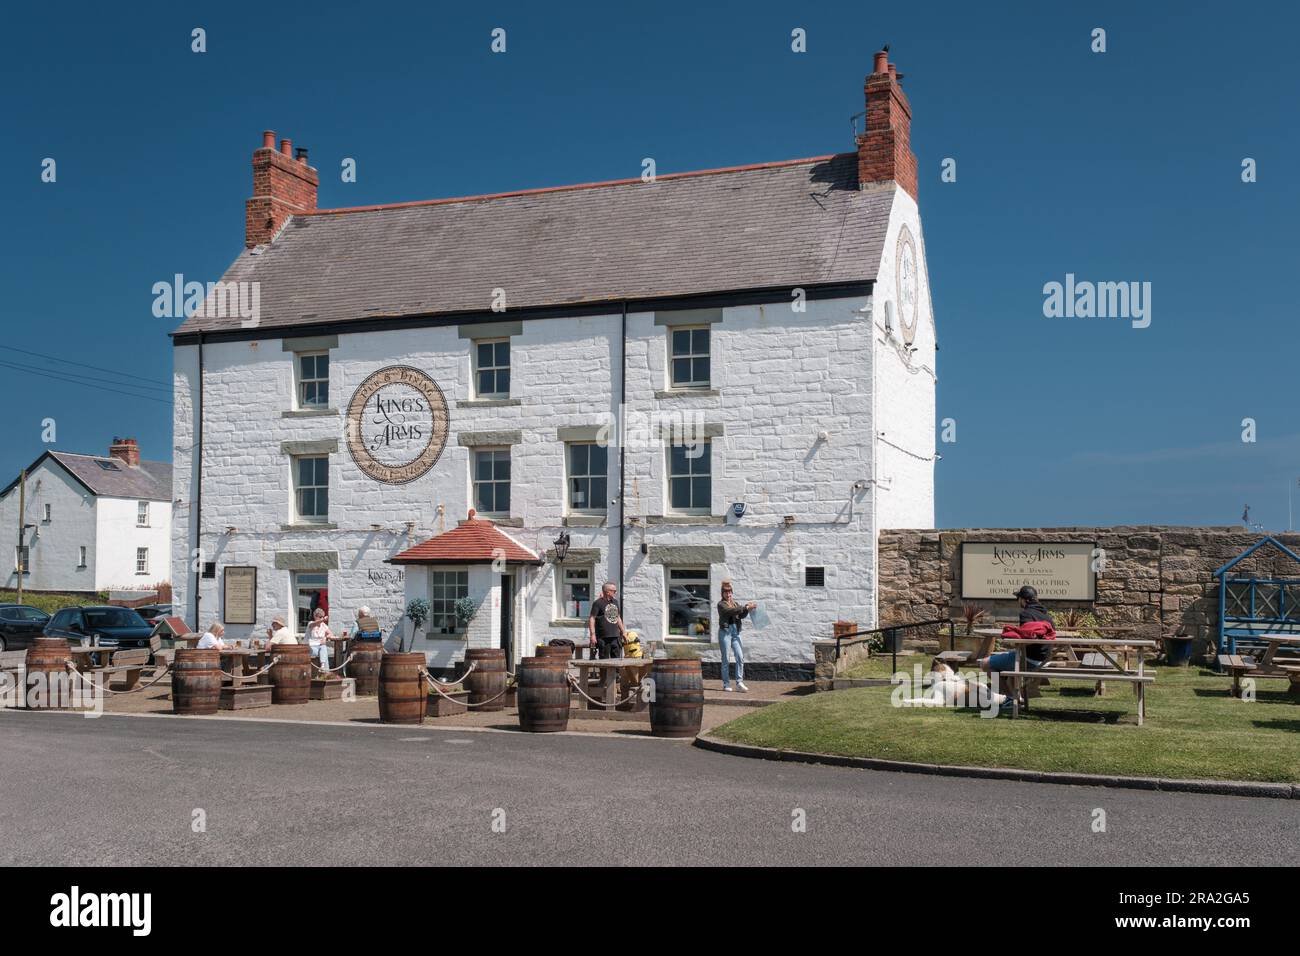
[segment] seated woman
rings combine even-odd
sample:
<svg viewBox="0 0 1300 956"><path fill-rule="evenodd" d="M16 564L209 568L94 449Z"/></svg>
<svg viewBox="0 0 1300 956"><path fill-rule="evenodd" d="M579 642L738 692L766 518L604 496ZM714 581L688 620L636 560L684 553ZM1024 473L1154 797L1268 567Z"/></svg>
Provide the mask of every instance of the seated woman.
<svg viewBox="0 0 1300 956"><path fill-rule="evenodd" d="M225 648L225 643L223 639L224 631L224 625L218 621L214 621L196 644L196 649L216 649L221 650Z"/></svg>
<svg viewBox="0 0 1300 956"><path fill-rule="evenodd" d="M330 664L330 642L334 636L326 620L326 611L318 606L313 615L313 619L307 630L307 643L312 650L312 655L319 660L319 666L322 671L328 671Z"/></svg>

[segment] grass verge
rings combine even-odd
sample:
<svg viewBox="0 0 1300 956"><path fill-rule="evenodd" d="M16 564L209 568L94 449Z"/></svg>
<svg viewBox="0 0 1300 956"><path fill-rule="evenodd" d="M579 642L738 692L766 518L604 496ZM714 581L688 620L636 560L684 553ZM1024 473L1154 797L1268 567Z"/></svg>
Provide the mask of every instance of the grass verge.
<svg viewBox="0 0 1300 956"><path fill-rule="evenodd" d="M875 687L825 693L762 708L714 729L712 735L734 742L779 749L927 763L1134 776L1300 783L1300 701L1288 694L1286 681L1259 681L1254 703L1230 698L1230 680L1201 668L1164 668L1147 691L1147 718L1144 727L1136 727L1136 700L1129 685L1110 683L1103 697L1093 696L1091 685L1058 682L1043 689L1043 696L1032 701L1032 712L1018 720L981 717L976 710L892 707L893 687Z"/></svg>

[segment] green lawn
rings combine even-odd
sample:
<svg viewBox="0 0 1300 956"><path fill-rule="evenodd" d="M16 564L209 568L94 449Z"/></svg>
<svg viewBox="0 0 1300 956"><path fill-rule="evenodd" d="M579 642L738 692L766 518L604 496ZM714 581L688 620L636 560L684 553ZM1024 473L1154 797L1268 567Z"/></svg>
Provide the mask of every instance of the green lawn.
<svg viewBox="0 0 1300 956"><path fill-rule="evenodd" d="M1136 700L1129 685L1110 683L1103 698L1092 696L1090 684L1057 682L1031 703L1033 711L1020 719L983 718L974 710L892 707L892 687L873 687L824 693L765 707L715 729L712 734L731 741L795 751L872 757L917 762L1143 776L1300 783L1300 702L1288 695L1286 681L1260 680L1255 702L1231 699L1229 679L1196 667L1160 669L1155 683L1148 685L1146 725L1136 727Z"/></svg>
<svg viewBox="0 0 1300 956"><path fill-rule="evenodd" d="M86 595L75 595L52 593L35 593L24 591L21 603L30 606L39 608L44 611L51 614L64 607L93 603L97 600L107 600L107 594L103 594L96 600ZM12 590L0 590L0 603L18 603L17 592Z"/></svg>

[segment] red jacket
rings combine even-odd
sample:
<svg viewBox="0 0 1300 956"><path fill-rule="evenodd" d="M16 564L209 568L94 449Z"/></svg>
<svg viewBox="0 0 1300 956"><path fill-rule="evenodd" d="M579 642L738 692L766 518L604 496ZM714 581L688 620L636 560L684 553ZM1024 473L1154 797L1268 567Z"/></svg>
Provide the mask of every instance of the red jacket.
<svg viewBox="0 0 1300 956"><path fill-rule="evenodd" d="M1046 640L1054 640L1057 634L1051 622L1043 621L1031 621L1018 626L1012 625L1005 625L1001 636L1005 638L1019 638L1023 639L1042 638Z"/></svg>

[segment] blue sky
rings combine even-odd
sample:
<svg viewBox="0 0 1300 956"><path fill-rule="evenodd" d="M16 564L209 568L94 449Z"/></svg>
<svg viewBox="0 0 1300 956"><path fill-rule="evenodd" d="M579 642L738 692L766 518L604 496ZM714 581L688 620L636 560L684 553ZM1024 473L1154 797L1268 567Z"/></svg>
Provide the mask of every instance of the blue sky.
<svg viewBox="0 0 1300 956"><path fill-rule="evenodd" d="M267 127L310 148L323 207L451 196L635 176L648 155L663 173L848 151L872 52L888 41L912 103L923 222L940 341L938 415L958 422L937 473L937 521L942 526L1239 522L1243 504L1269 530L1287 527L1287 490L1300 475L1297 302L1300 202L1294 7L1257 3L1230 13L1209 3L941 4L781 3L541 4L242 4L18 5L0 39L0 95L8 136L0 153L1 353L0 475L6 481L41 452L42 420L55 419L61 449L102 453L113 434L138 436L146 458L170 455L170 324L151 315L152 284L176 274L215 280L241 248L252 151ZM1141 330L1122 320L1044 318L1042 286L1069 273L1088 280L1152 282L1152 325ZM117 371L56 367L144 398L85 387L17 348ZM341 158L357 159L358 182L339 182ZM507 54L489 52L492 28L507 29ZM208 53L190 52L190 30L207 30ZM1258 161L1258 183L1241 183L1242 158ZM790 31L807 30L808 53L791 53ZM57 183L39 181L44 157L57 159ZM1090 52L1092 28L1107 30L1107 52ZM957 182L939 181L944 157L957 159ZM1256 420L1257 442L1240 441L1244 417Z"/></svg>

